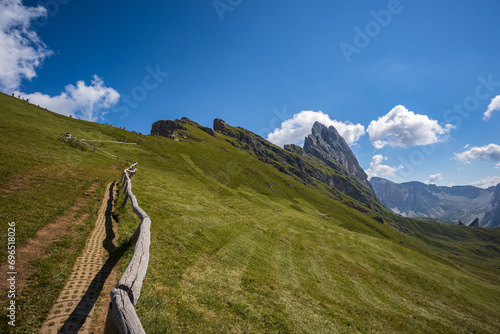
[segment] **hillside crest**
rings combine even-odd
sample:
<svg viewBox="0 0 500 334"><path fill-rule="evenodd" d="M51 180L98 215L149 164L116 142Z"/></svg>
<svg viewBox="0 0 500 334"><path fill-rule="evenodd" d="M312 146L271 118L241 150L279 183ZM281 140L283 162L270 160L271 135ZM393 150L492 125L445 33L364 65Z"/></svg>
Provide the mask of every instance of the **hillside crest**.
<svg viewBox="0 0 500 334"><path fill-rule="evenodd" d="M223 120L218 118L214 119L213 126L214 134L210 133L207 129L185 117L174 121L168 120L157 121L152 126L151 134L163 136L175 140L185 140L191 135L183 125L190 124L212 135L221 134L233 139L228 141L233 145L254 153L262 161L273 166L281 172L292 176L305 184L312 184L318 181L330 187L334 197L341 197L334 195L339 191L373 209L378 211L380 205L363 169L359 165L358 161L346 142L333 126L327 127L317 121L314 125L311 134L305 138L304 148L293 144L286 145L282 148L275 145L258 135L241 127L232 127Z"/></svg>

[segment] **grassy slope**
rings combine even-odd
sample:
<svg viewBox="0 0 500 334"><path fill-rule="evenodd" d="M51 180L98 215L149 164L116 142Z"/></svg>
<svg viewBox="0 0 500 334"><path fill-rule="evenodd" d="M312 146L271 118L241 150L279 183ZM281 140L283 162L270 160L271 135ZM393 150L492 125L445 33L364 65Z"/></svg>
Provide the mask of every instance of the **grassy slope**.
<svg viewBox="0 0 500 334"><path fill-rule="evenodd" d="M17 305L17 320L16 333L38 333L39 327L53 304L71 271L72 266L86 239L95 221L107 183L120 177L122 171L125 167L125 162L119 162L102 154L95 153L79 145L63 142L59 135L68 131L80 138L104 139L123 138L127 135L131 141L137 136L122 130L102 125L73 119L49 112L12 97L0 94L0 155L2 161L0 165L0 219L2 227L0 233L0 259L3 264L6 260L7 222L16 221L17 247L21 246L27 238L32 238L40 228L54 221L76 202L92 184L97 183L101 185L88 207L82 208L78 215L92 213L83 226L75 227L71 236L65 237L51 244L29 264L29 276L27 286L18 292ZM110 146L105 149L125 157L135 148ZM3 320L0 323L0 332L7 333L10 329ZM2 320L5 313L4 305L8 298L0 298ZM2 279L6 273L0 273Z"/></svg>
<svg viewBox="0 0 500 334"><path fill-rule="evenodd" d="M191 136L189 142L178 142L159 137L146 136L138 147L108 146L108 150L130 159L139 161L139 171L133 181L133 189L141 206L153 220L150 264L137 309L147 333L184 332L444 332L496 332L500 331L499 242L499 230L470 229L399 218L385 212L386 225L372 219L372 213L363 213L331 198L331 192L322 185L306 186L233 146L219 133L216 139L198 129L188 126ZM66 131L91 139L139 138L125 131L47 113L0 95L0 111L7 121L0 125L2 155L7 162L0 169L1 186L35 173L35 168L48 168L49 180L34 182L15 194L1 192L4 201L20 207L19 214L12 210L2 211L2 221L25 221L23 228L35 230L52 219L49 211L63 212L87 185L97 180L103 183L117 178L123 165L101 155L64 144L54 138ZM130 237L138 222L128 208L120 211L122 238ZM20 138L27 135L24 118L33 117L32 124L39 124L36 141L22 139L15 150L4 151ZM22 201L35 206L43 200L53 203L54 210L41 209L38 215L24 219ZM70 184L80 190L66 194L63 203L55 194ZM56 176L41 151L58 161L59 170ZM129 250L122 262L123 267L131 256ZM45 195L42 189L55 189ZM31 151L28 157L19 153Z"/></svg>
<svg viewBox="0 0 500 334"><path fill-rule="evenodd" d="M456 227L406 220L399 222L406 235L388 224L382 224L372 219L370 213L364 214L330 198L329 190L320 187L307 187L230 145L221 134L215 139L197 129L188 127L196 139L191 142L176 142L160 137L153 137L156 142L146 141L143 149L158 152L155 156L145 155L137 158L141 163L133 186L142 206L153 220L153 229L150 266L138 307L139 314L148 333L181 332L335 332L350 331L373 332L458 332L462 331L495 332L500 329L496 316L500 310L498 230L463 229ZM129 224L127 233L132 233L134 224ZM395 218L386 213L386 218Z"/></svg>

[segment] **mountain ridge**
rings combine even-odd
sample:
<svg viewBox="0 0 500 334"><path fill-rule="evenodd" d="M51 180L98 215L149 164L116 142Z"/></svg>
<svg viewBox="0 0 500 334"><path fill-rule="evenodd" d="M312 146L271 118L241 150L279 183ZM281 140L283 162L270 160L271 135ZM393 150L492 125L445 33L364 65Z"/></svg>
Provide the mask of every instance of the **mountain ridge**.
<svg viewBox="0 0 500 334"><path fill-rule="evenodd" d="M498 213L500 205L500 184L484 189L468 185L448 187L414 181L399 184L380 177L371 177L370 182L382 204L388 209L395 213L414 218L427 218L438 219L457 224L461 222L468 226L478 217L480 227L493 227L500 226L500 213Z"/></svg>
<svg viewBox="0 0 500 334"><path fill-rule="evenodd" d="M350 148L333 126L327 127L317 121L314 125L310 134L305 139L304 148L293 144L287 144L282 148L275 145L258 135L244 128L230 126L224 120L217 118L213 120L213 129L216 133L220 133L237 140L229 142L233 145L252 152L262 161L273 166L281 172L295 177L305 183L313 183L318 181L330 187L332 194L338 198L337 190L371 208L380 211L380 204L364 172ZM151 133L176 140L185 139L186 133L183 124L190 124L203 130L201 126L185 117L174 120L163 120L153 123ZM366 210L353 203L350 204L361 210Z"/></svg>

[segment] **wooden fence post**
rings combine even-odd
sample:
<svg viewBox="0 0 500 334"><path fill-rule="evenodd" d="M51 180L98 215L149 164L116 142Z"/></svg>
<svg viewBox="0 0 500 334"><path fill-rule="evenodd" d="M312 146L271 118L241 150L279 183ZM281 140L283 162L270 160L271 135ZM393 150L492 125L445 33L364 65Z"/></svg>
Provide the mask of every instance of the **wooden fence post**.
<svg viewBox="0 0 500 334"><path fill-rule="evenodd" d="M129 196L127 195L129 194L126 194L124 200L122 204L122 207L125 207L127 205Z"/></svg>

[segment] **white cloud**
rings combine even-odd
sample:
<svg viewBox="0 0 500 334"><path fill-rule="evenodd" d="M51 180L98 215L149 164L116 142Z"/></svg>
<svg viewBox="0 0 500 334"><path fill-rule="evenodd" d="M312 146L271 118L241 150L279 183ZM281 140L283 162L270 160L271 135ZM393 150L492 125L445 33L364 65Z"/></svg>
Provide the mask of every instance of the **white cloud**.
<svg viewBox="0 0 500 334"><path fill-rule="evenodd" d="M500 161L500 146L492 143L482 147L474 147L468 150L461 153L455 153L455 159L466 164L470 164L472 160L478 159L483 160ZM495 166L496 167L499 165Z"/></svg>
<svg viewBox="0 0 500 334"><path fill-rule="evenodd" d="M41 40L35 31L30 29L30 21L46 15L46 9L41 6L33 7L24 7L21 0L0 0L0 88L9 93L19 88L22 79L31 79L36 76L36 70L45 58L53 54Z"/></svg>
<svg viewBox="0 0 500 334"><path fill-rule="evenodd" d="M487 110L484 114L483 118L484 120L488 120L490 119L493 112L494 111L500 111L500 95L497 95L496 97L492 99L491 103L489 105Z"/></svg>
<svg viewBox="0 0 500 334"><path fill-rule="evenodd" d="M36 71L41 65L44 59L53 53L38 36L36 32L30 29L31 21L47 15L47 10L43 6L31 7L23 6L22 0L0 0L0 88L8 93L14 92L33 103L65 115L79 116L84 119L94 121L98 120L109 108L118 102L119 98L118 92L112 88L105 87L102 80L98 76L94 75L91 85L87 87L84 81L78 81L75 85L67 85L64 92L57 96L51 96L37 92L29 94L17 92L22 81L26 79L30 80L36 76Z"/></svg>
<svg viewBox="0 0 500 334"><path fill-rule="evenodd" d="M364 126L360 124L353 124L349 122L342 122L330 119L329 115L319 111L301 111L301 112L294 114L292 118L284 121L281 125L281 128L277 128L267 136L267 140L279 146L282 146L286 144L297 143L303 140L310 133L315 122L317 121L328 127L333 125L339 133L346 141L350 145L356 142L365 132Z"/></svg>
<svg viewBox="0 0 500 334"><path fill-rule="evenodd" d="M65 115L70 115L91 121L97 121L106 113L108 109L115 105L118 101L120 97L119 93L115 89L104 86L103 80L94 74L91 85L87 86L83 80L77 82L75 86L71 84L66 86L64 92L56 96L50 96L45 94L39 93L26 94L22 93L15 93L21 95L24 99L29 99L31 103L36 104L53 111Z"/></svg>
<svg viewBox="0 0 500 334"><path fill-rule="evenodd" d="M500 177L498 176L494 176L490 177L487 177L478 181L471 183L472 186L474 186L482 188L488 188L492 186L496 186L499 182L500 184Z"/></svg>
<svg viewBox="0 0 500 334"><path fill-rule="evenodd" d="M435 174L429 175L429 179L424 183L431 184L432 184L439 181L443 180L441 173L439 173Z"/></svg>
<svg viewBox="0 0 500 334"><path fill-rule="evenodd" d="M397 170L403 168L403 166L400 166L396 168L387 165L383 165L382 162L388 158L381 155L376 155L372 157L372 161L370 162L370 166L371 167L366 170L365 171L369 178L373 177L382 176L390 176L394 175Z"/></svg>
<svg viewBox="0 0 500 334"><path fill-rule="evenodd" d="M499 163L495 165L496 170L497 169L500 168L500 161Z"/></svg>
<svg viewBox="0 0 500 334"><path fill-rule="evenodd" d="M406 109L403 105L398 105L392 109L389 113L371 122L367 129L371 141L375 148L380 149L387 145L403 147L432 144L444 140L453 125L447 124L442 128L436 120L432 120L428 116L415 113Z"/></svg>

